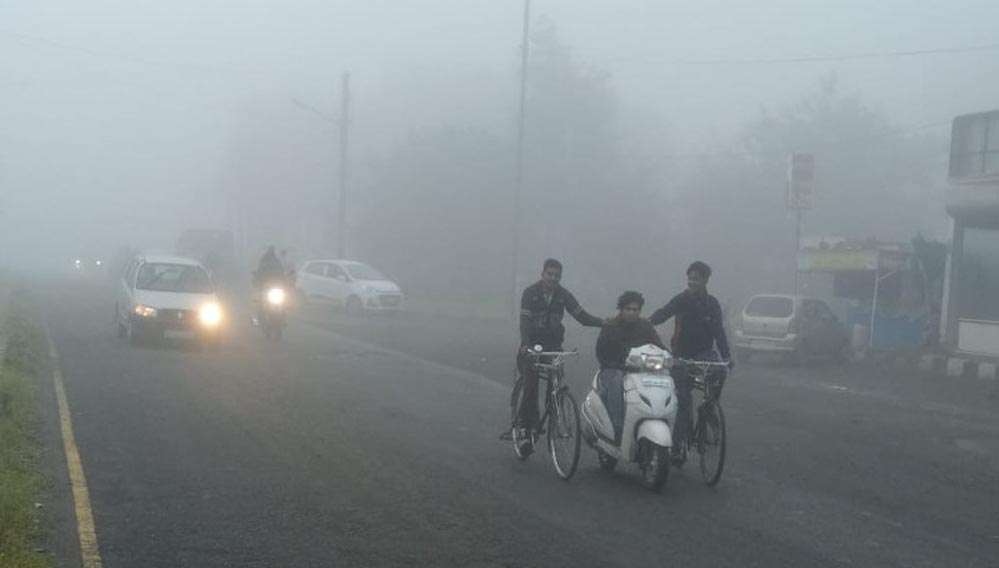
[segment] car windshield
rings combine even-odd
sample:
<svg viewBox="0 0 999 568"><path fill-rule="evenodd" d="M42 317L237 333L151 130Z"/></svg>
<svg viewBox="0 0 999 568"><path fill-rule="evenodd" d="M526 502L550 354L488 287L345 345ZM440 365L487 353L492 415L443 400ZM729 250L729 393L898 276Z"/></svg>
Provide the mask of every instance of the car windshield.
<svg viewBox="0 0 999 568"><path fill-rule="evenodd" d="M344 263L345 268L353 278L360 280L385 280L386 277L373 268L367 265L359 263Z"/></svg>
<svg viewBox="0 0 999 568"><path fill-rule="evenodd" d="M158 263L148 263L143 265L139 273L136 284L136 289L156 291L203 294L212 293L213 289L209 277L202 268L195 266L178 264Z"/></svg>
<svg viewBox="0 0 999 568"><path fill-rule="evenodd" d="M791 298L785 297L761 296L754 298L747 307L745 313L749 316L754 316L776 318L786 318L791 316L793 312L793 302Z"/></svg>

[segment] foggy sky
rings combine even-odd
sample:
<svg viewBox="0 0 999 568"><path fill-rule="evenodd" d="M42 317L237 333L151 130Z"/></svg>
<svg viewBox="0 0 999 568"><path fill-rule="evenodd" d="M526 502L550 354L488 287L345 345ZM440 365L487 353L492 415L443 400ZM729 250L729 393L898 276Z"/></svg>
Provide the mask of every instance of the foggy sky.
<svg viewBox="0 0 999 568"><path fill-rule="evenodd" d="M116 247L127 233L134 245L169 245L179 226L212 222L224 212L215 195L232 167L234 139L259 112L287 118L289 130L319 145L329 143L330 169L335 168L336 135L329 124L294 107L295 98L337 114L339 74L350 69L354 82L356 179L363 177L363 164L413 128L441 123L478 125L503 134L512 131L522 2L509 0L302 2L284 3L238 0L151 2L96 0L90 2L5 0L0 1L0 256L0 265L25 261L25 255L70 255ZM904 127L948 120L955 114L999 107L999 51L811 63L688 64L677 60L758 60L974 46L996 42L999 3L992 1L834 1L706 2L534 0L534 22L544 19L552 23L578 60L611 72L615 88L627 110L661 116L666 144L641 150L653 155L709 151L713 140L731 135L760 108L792 103L828 74L835 71L845 91L858 93Z"/></svg>

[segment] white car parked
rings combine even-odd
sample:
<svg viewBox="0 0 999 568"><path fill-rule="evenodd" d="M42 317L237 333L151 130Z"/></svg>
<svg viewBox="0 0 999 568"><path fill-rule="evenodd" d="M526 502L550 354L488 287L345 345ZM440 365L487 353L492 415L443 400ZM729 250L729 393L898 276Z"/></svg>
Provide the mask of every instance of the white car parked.
<svg viewBox="0 0 999 568"><path fill-rule="evenodd" d="M397 311L402 309L404 296L399 286L371 267L360 262L343 260L311 260L305 262L297 272L296 286L306 301L330 303L344 308L350 313L358 313L362 311Z"/></svg>
<svg viewBox="0 0 999 568"><path fill-rule="evenodd" d="M221 344L223 312L206 269L197 261L186 257L138 255L129 262L118 284L118 295L115 307L115 321L119 336L128 338L134 344L148 339L171 338L203 339L213 349Z"/></svg>

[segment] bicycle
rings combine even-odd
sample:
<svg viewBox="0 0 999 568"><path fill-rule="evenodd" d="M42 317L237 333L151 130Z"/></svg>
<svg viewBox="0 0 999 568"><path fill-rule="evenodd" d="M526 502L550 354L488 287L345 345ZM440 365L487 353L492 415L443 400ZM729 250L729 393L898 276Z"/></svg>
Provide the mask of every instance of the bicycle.
<svg viewBox="0 0 999 568"><path fill-rule="evenodd" d="M578 350L545 352L538 346L526 354L535 360L533 364L538 372L538 379L546 382L544 411L533 430L526 433L531 439L532 449L539 435L547 433L548 448L557 474L564 480L569 480L576 471L580 453L581 428L578 405L564 382L564 364L569 356L578 355ZM524 377L518 373L511 396L511 437L516 455L520 461L526 460L532 452L523 450L521 446L523 438L519 424L519 409L523 401Z"/></svg>
<svg viewBox="0 0 999 568"><path fill-rule="evenodd" d="M720 402L721 391L730 370L729 363L723 362L690 360L678 358L674 362L685 366L689 377L692 381L692 389L702 392L702 400L696 409L697 415L693 430L689 429L687 439L683 441L684 460L688 449L695 448L699 456L699 468L702 479L706 485L713 487L720 481L725 463L727 440L724 412Z"/></svg>

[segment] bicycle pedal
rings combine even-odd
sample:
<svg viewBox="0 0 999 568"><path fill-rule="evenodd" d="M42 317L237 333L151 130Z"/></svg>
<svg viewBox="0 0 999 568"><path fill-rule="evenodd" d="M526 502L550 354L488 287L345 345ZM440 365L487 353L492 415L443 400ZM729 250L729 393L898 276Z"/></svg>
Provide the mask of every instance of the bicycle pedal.
<svg viewBox="0 0 999 568"><path fill-rule="evenodd" d="M507 430L500 434L499 439L505 441L512 441L513 438L512 431Z"/></svg>

